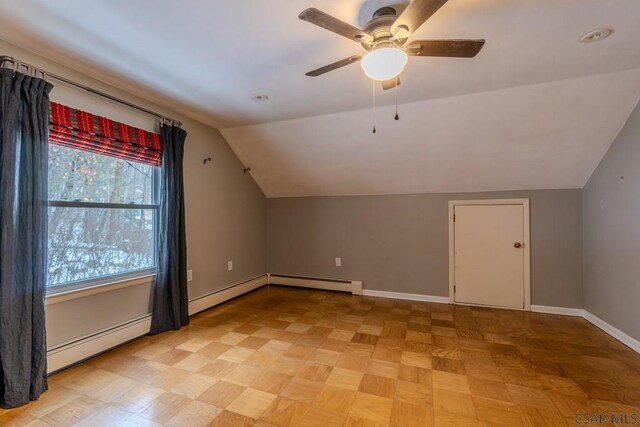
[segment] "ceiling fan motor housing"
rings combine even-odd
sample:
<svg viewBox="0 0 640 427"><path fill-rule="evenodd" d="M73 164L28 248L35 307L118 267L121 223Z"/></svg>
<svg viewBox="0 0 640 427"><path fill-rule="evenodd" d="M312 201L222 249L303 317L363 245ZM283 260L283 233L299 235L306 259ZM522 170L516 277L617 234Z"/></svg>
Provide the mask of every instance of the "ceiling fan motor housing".
<svg viewBox="0 0 640 427"><path fill-rule="evenodd" d="M390 6L385 6L387 7L382 7L376 10L373 14L372 18L377 18L383 16L397 16L397 12L396 9Z"/></svg>
<svg viewBox="0 0 640 427"><path fill-rule="evenodd" d="M361 43L364 48L369 51L383 47L400 47L406 42L406 38L402 39L394 39L389 29L396 20L398 16L395 8L388 6L379 9L374 12L373 17L370 21L365 24L363 31L369 34L373 37L373 41L362 41Z"/></svg>

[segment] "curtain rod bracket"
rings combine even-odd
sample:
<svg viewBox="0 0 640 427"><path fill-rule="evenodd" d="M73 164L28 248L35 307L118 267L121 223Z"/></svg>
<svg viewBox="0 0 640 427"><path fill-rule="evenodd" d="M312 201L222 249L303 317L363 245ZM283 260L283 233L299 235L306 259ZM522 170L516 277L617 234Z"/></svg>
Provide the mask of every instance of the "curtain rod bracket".
<svg viewBox="0 0 640 427"><path fill-rule="evenodd" d="M245 174L251 171L251 168L244 168L243 174L244 172Z"/></svg>

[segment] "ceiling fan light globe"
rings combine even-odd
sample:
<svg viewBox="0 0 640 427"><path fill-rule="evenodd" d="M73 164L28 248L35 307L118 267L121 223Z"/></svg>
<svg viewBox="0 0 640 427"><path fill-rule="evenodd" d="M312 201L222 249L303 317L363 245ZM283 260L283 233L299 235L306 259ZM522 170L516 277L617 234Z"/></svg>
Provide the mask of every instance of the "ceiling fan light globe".
<svg viewBox="0 0 640 427"><path fill-rule="evenodd" d="M372 50L362 59L361 64L363 70L368 77L376 81L384 81L392 79L399 75L404 68L408 60L407 54L401 49L390 47L386 47Z"/></svg>

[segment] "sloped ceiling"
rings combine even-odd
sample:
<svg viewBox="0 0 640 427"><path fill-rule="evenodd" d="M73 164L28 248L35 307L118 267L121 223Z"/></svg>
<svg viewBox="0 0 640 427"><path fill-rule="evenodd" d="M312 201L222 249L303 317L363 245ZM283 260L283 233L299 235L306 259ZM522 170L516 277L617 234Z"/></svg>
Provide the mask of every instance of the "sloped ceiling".
<svg viewBox="0 0 640 427"><path fill-rule="evenodd" d="M227 129L222 132L235 151L252 170L252 174L269 197L322 195L383 194L567 188L582 188L640 97L640 69L625 72L606 74L434 100L420 101L400 106L401 121L394 121L395 110L391 105L378 110L377 134L373 135L371 129L371 110L363 110Z"/></svg>
<svg viewBox="0 0 640 427"><path fill-rule="evenodd" d="M298 20L297 13L312 5L348 22L362 25L369 14L387 1L324 0L316 3L306 0L191 0L183 2L164 0L118 0L91 2L76 0L6 0L0 2L0 38L30 50L221 129L234 150L248 167L267 196L433 192L582 187L640 98L640 3L636 0L451 0L414 34L414 38L485 38L486 46L476 59L411 58L398 91L401 119L393 122L394 90L378 94L378 134L372 135L371 85L357 64L314 79L303 75L306 71L361 51L360 45ZM577 41L582 34L599 27L613 27L615 35L601 42L583 45ZM269 94L270 100L261 104L250 99L255 94Z"/></svg>

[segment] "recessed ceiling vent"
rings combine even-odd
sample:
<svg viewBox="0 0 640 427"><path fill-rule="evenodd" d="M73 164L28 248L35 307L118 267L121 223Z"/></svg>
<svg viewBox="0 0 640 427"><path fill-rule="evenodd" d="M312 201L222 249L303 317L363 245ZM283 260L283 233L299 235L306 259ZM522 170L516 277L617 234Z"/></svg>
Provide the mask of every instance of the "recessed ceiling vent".
<svg viewBox="0 0 640 427"><path fill-rule="evenodd" d="M580 38L580 42L587 43L599 41L604 39L610 36L613 32L613 30L608 28L602 28L591 31L584 35Z"/></svg>

